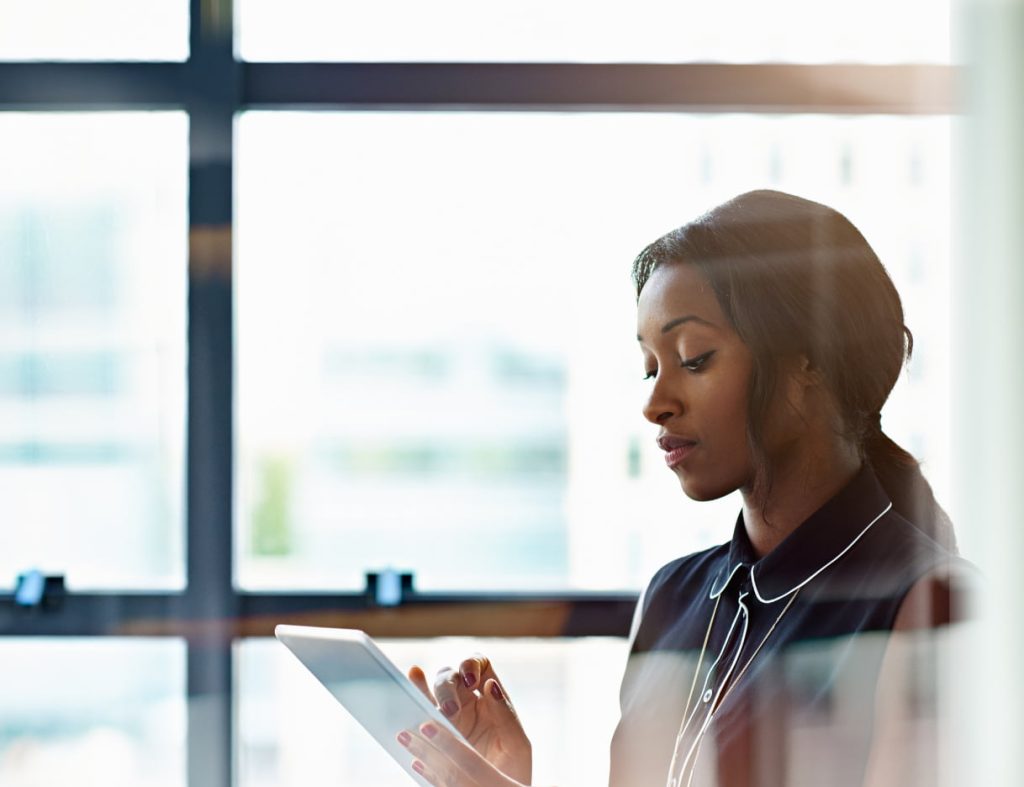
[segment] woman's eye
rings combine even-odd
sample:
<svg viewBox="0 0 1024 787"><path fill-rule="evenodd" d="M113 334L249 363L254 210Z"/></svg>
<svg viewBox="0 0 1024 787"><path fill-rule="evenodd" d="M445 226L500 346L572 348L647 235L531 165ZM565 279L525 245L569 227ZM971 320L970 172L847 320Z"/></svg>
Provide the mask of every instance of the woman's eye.
<svg viewBox="0 0 1024 787"><path fill-rule="evenodd" d="M644 380L650 380L654 378L657 374L657 370L649 370L645 372Z"/></svg>
<svg viewBox="0 0 1024 787"><path fill-rule="evenodd" d="M681 361L681 366L686 369L693 372L699 371L704 364L709 360L714 353L714 351L710 351L690 359L685 359Z"/></svg>

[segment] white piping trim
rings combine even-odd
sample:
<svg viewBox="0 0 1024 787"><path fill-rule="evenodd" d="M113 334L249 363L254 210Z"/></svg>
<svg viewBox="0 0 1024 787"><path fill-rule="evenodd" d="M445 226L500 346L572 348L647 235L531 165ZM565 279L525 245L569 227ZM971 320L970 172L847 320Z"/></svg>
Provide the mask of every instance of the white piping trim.
<svg viewBox="0 0 1024 787"><path fill-rule="evenodd" d="M766 604L775 602L789 595L798 590L808 583L837 561L856 544L861 537L893 507L891 501L843 550L800 583L782 594L770 599L763 598L758 590L753 569L751 569L751 585L757 599Z"/></svg>
<svg viewBox="0 0 1024 787"><path fill-rule="evenodd" d="M738 563L729 573L725 581L720 588L716 590L712 588L709 598L715 598L721 594L731 581L734 574L742 567L743 563Z"/></svg>
<svg viewBox="0 0 1024 787"><path fill-rule="evenodd" d="M706 693L710 682L714 674L714 671L728 647L737 621L742 618L741 612L738 608L726 636L723 646L715 660L708 668L701 688L700 695L690 715L686 720L677 737L676 747L678 744L679 738L683 737L688 729L691 721L695 718L698 712L703 706L708 704L703 701L703 697ZM741 635L741 642L744 636ZM740 649L742 651L742 643Z"/></svg>
<svg viewBox="0 0 1024 787"><path fill-rule="evenodd" d="M678 777L673 775L676 771L676 761L680 739L684 736L690 721L696 713L700 703L678 733L669 772L667 787L678 787L689 765L689 776L686 787L690 787L703 741L711 720L769 639L783 617L790 608L799 594L794 594L773 623L766 634L731 684L727 685L744 646L749 623L749 609L742 600L749 594L744 591L739 594L737 613L743 617L743 630L738 651L709 708L708 715L697 734L684 761ZM730 638L727 634L726 644L714 664L718 664ZM709 678L705 678L705 688ZM730 635L734 628L730 626ZM709 669L709 677L713 669Z"/></svg>
<svg viewBox="0 0 1024 787"><path fill-rule="evenodd" d="M848 545L829 561L823 565L804 580L789 590L779 595L769 599L763 598L756 584L756 578L752 566L750 571L751 583L755 596L761 603L770 604L782 599L800 589L837 561L856 544L859 539L879 520L892 509L891 501ZM717 590L713 586L709 598L715 598L722 593L731 581L736 572L742 567L743 563L738 563L729 573L724 582Z"/></svg>
<svg viewBox="0 0 1024 787"><path fill-rule="evenodd" d="M738 600L738 608L730 632L734 626L737 617L742 618L742 628L738 647L730 665L715 693L713 698L708 704L708 712L684 760L680 774L686 773L687 767L691 765L691 757L696 762L695 752L698 748L711 724L718 703L723 691L728 684L744 648L749 624L749 613L743 599L748 593L741 593ZM719 661L730 643L727 635L726 642L715 663ZM693 771L691 770L687 785L692 781ZM709 676L712 674L709 668Z"/></svg>

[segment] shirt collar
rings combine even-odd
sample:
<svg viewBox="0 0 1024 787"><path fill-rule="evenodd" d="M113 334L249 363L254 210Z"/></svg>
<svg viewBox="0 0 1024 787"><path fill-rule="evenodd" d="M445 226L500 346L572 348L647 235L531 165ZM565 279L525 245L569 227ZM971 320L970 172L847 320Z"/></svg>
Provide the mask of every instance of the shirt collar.
<svg viewBox="0 0 1024 787"><path fill-rule="evenodd" d="M870 466L865 462L855 477L839 492L815 512L768 554L758 559L746 533L742 512L738 516L726 563L712 584L711 599L719 596L737 575L744 579L749 572L751 590L761 603L772 603L790 595L840 559L890 509L892 504Z"/></svg>

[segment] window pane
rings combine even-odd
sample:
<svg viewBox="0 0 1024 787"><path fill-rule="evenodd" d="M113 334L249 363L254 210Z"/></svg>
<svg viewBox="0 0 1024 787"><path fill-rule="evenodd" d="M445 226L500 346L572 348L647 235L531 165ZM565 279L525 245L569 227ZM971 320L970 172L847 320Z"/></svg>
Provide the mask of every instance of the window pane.
<svg viewBox="0 0 1024 787"><path fill-rule="evenodd" d="M91 0L84 2L75 0L0 0L0 60L57 60L116 61L123 60L182 61L188 58L189 15L188 0Z"/></svg>
<svg viewBox="0 0 1024 787"><path fill-rule="evenodd" d="M401 670L418 663L431 675L443 666L455 664L475 652L485 653L495 665L525 727L534 742L534 784L596 785L608 781L608 742L618 720L618 678L625 666L627 647L625 639L536 640L447 638L428 640L380 640L381 647ZM315 783L408 787L409 778L289 651L273 640L247 640L239 648L238 762L240 787L301 787Z"/></svg>
<svg viewBox="0 0 1024 787"><path fill-rule="evenodd" d="M107 787L185 787L186 700L184 642L167 640L4 638L0 640L0 783L7 787L35 787L39 785L103 785Z"/></svg>
<svg viewBox="0 0 1024 787"><path fill-rule="evenodd" d="M700 504L685 500L654 442L655 431L639 414L644 392L629 273L631 260L646 243L739 192L768 186L819 199L845 212L861 228L896 278L916 340L915 359L883 414L886 431L923 458L941 501L948 486L948 238L934 228L949 226L949 118L547 113L249 113L239 127L236 298L238 580L243 587L361 587L364 571L392 567L415 571L418 588L638 588L655 568L673 557L728 539L739 505L735 498Z"/></svg>
<svg viewBox="0 0 1024 787"><path fill-rule="evenodd" d="M182 511L185 380L187 120L183 112L154 113L0 114L0 328L0 496L5 506L3 547L0 551L0 587L13 582L16 574L31 567L66 575L70 587L179 587L184 584Z"/></svg>
<svg viewBox="0 0 1024 787"><path fill-rule="evenodd" d="M414 0L380 0L371 4L336 0L294 0L288 4L270 0L239 0L238 44L241 56L246 60L507 62L512 61L559 62L948 62L950 58L950 0L868 0L858 3L789 0L767 3L756 0L718 0L712 4L675 0L637 0L627 5L620 0L524 0L514 3L483 3L473 0L437 0L428 4Z"/></svg>

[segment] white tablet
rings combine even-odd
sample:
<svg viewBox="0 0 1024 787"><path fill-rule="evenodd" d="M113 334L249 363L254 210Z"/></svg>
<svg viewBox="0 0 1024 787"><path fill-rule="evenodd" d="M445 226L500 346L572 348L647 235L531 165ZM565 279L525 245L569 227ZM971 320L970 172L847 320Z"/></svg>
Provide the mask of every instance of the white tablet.
<svg viewBox="0 0 1024 787"><path fill-rule="evenodd" d="M410 769L412 756L395 738L402 729L415 730L424 722L430 720L459 734L445 717L385 655L365 632L360 630L286 625L277 625L274 633L390 755L410 778L427 787L429 783Z"/></svg>

